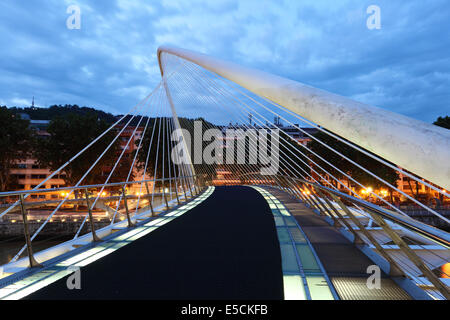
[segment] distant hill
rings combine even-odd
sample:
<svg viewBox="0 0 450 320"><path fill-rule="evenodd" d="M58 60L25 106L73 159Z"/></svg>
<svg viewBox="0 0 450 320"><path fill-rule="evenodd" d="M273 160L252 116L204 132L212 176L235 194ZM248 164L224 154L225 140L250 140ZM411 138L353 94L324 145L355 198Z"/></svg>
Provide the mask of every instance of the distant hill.
<svg viewBox="0 0 450 320"><path fill-rule="evenodd" d="M122 117L124 115L114 115L110 113L90 107L80 107L77 105L53 105L48 108L27 107L23 108L15 107L8 108L16 114L20 113L24 113L29 115L30 119L35 120L51 120L56 117L63 116L73 113L83 115L92 113L96 114L98 118L110 124L112 124ZM140 115L136 115L130 123L130 126L136 126L140 119ZM146 115L142 120L140 125L142 128L145 124L148 118ZM132 115L128 115L121 123L124 124L128 122Z"/></svg>
<svg viewBox="0 0 450 320"><path fill-rule="evenodd" d="M103 111L88 107L80 107L77 105L53 105L48 108L43 108L29 107L23 108L13 107L9 109L16 113L24 113L29 115L31 119L36 120L51 120L56 117L60 116L64 116L68 114L73 113L83 115L94 113L101 119L109 123L115 122L118 116Z"/></svg>

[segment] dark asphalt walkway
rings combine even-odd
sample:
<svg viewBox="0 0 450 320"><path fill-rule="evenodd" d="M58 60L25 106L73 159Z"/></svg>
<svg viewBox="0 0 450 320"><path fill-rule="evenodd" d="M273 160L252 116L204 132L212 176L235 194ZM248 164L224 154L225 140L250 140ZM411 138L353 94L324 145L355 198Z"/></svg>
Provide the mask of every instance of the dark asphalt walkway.
<svg viewBox="0 0 450 320"><path fill-rule="evenodd" d="M267 202L257 191L248 187L218 187L209 198L190 211L142 238L81 269L82 290L68 290L64 278L29 296L28 299L263 299L283 299L283 288L280 249L273 218Z"/></svg>

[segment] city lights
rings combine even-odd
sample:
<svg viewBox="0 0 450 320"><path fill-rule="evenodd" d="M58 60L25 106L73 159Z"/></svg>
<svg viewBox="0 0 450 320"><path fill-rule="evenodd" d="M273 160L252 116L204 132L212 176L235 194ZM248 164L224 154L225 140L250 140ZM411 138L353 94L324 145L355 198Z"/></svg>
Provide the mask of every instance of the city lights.
<svg viewBox="0 0 450 320"><path fill-rule="evenodd" d="M361 190L361 194L362 194L364 195L369 194L373 192L373 188L372 187L368 187L368 188Z"/></svg>

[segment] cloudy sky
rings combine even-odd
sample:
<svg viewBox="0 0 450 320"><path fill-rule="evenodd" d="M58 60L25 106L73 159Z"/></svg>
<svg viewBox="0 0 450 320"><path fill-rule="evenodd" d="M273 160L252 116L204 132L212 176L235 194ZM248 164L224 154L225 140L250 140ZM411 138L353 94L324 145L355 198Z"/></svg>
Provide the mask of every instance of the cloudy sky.
<svg viewBox="0 0 450 320"><path fill-rule="evenodd" d="M190 1L170 0L164 1L136 0L74 1L50 0L1 0L0 8L0 105L28 107L34 95L38 106L44 107L54 104L74 104L96 107L116 114L125 112L150 92L160 79L155 50L162 44L169 44L202 52L280 75L323 89L425 121L431 122L440 115L450 114L450 43L449 28L450 6L447 0L414 1L392 0L342 0L336 1L314 0L271 1L229 0ZM73 3L81 7L81 30L70 30L66 27L67 7ZM365 24L369 15L365 11L370 4L381 8L381 30L369 30Z"/></svg>

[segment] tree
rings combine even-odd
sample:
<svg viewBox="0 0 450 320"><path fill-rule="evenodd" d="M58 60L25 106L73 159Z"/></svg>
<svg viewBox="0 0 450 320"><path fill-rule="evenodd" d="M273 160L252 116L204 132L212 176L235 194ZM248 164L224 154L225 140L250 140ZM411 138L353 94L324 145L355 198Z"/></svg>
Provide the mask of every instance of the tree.
<svg viewBox="0 0 450 320"><path fill-rule="evenodd" d="M170 169L170 175L174 178L174 169L178 177L178 173L189 175L189 165L182 166L174 165L171 158L172 154L172 148L176 143L171 140L174 127L172 118L165 117L152 119L151 118L147 131L144 136L138 156L139 166L140 171L144 169L149 148L150 152L148 159L146 174L152 178L155 174L156 167L156 180L164 176L165 178L169 177L169 167ZM202 136L205 131L210 128L218 128L202 118L196 119L189 119L180 117L179 121L181 128L188 131L192 139L189 147L192 153L194 149L194 121L202 121ZM207 180L214 178L217 165L215 164L210 165L205 163L199 164L192 164L196 173L206 173L207 177L203 177ZM209 142L202 141L202 151ZM137 140L136 145L137 147L141 141ZM164 183L158 183L155 185L161 185ZM193 155L191 155L193 162L194 160ZM164 174L163 171L163 161L164 163ZM152 146L149 145L152 140Z"/></svg>
<svg viewBox="0 0 450 320"><path fill-rule="evenodd" d="M300 178L309 179L308 173L312 173L311 172L309 161L305 156L307 153L305 148L301 146L284 132L280 130L279 153L279 157L284 161L280 161L280 166L279 170L280 174L290 176L296 176Z"/></svg>
<svg viewBox="0 0 450 320"><path fill-rule="evenodd" d="M219 165L215 163L207 164L203 156L203 151L204 153L206 147L215 141L216 138L212 138L212 140L208 141L202 141L206 131L210 129L214 129L219 130L217 126L201 117L195 119L183 118L179 118L180 127L188 131L191 137L191 143L189 147L191 152L190 157L193 163L193 167L196 174L206 181L210 181L216 179L216 170L218 169ZM200 122L202 130L200 134L201 136L201 150L195 150L195 143L194 141L195 137L194 126L195 122ZM195 153L200 151L202 154L202 163L196 163L195 158L196 154ZM218 156L214 150L211 154Z"/></svg>
<svg viewBox="0 0 450 320"><path fill-rule="evenodd" d="M39 164L54 171L64 164L107 129L109 126L105 121L99 120L95 114L80 115L78 114L68 114L64 116L54 118L50 123L47 129L49 136L38 139L36 143L35 156ZM67 185L71 186L75 185L113 140L117 133L117 130L112 130L86 150L65 168L62 177ZM119 138L103 156L81 183L84 185L104 183L107 176L118 158L120 151ZM125 175L125 170L116 170L114 176L114 181L123 181L125 177L118 177L118 175Z"/></svg>
<svg viewBox="0 0 450 320"><path fill-rule="evenodd" d="M438 119L432 124L448 129L450 129L450 117L448 116L444 116L446 117L438 117Z"/></svg>
<svg viewBox="0 0 450 320"><path fill-rule="evenodd" d="M114 123L118 118L112 114L103 111L88 107L80 107L77 105L69 105L67 104L63 106L61 105L53 105L47 108L28 107L22 108L12 107L11 110L15 113L25 113L29 115L31 119L38 120L52 120L57 117L63 117L69 114L86 115L95 113L98 118L105 121L110 124Z"/></svg>
<svg viewBox="0 0 450 320"><path fill-rule="evenodd" d="M317 165L313 165L314 169L323 176L326 176L325 172L319 168L319 166L327 170L332 175L339 179L345 178L344 176L337 168L346 173L350 173L352 165L346 160L317 141L313 139L308 144L308 148L334 166L329 165L311 152L310 156ZM354 149L321 131L319 131L313 136L318 140L331 147L338 152L352 158ZM338 183L332 178L332 182L337 188Z"/></svg>
<svg viewBox="0 0 450 320"><path fill-rule="evenodd" d="M0 191L6 191L14 188L14 185L18 183L11 174L11 169L18 161L23 160L31 153L32 149L33 131L29 127L29 121L23 120L5 107L0 107L0 187Z"/></svg>
<svg viewBox="0 0 450 320"><path fill-rule="evenodd" d="M146 175L150 177L156 176L156 179L167 178L169 177L169 171L171 177L175 177L174 168L174 164L171 160L172 143L171 138L172 131L170 123L171 119L166 117L162 118L154 118L150 119L146 132L143 133L143 141L139 140L135 141L136 147L138 147L140 143L142 148L134 150L134 156L137 151L138 153L137 159L138 163L137 166L139 170L144 170L147 161L147 166ZM169 182L159 182L154 184L160 186L169 184ZM178 175L178 168L175 164L176 175Z"/></svg>
<svg viewBox="0 0 450 320"><path fill-rule="evenodd" d="M308 145L309 148L334 166L330 166L313 154L310 155L318 165L324 168L338 179L344 179L346 176L333 167L335 167L347 174L360 183L366 186L370 186L375 189L387 186L371 175L329 149L313 139ZM397 171L385 165L365 154L321 131L320 131L313 136L355 162L382 179L395 186L399 177ZM316 169L319 173L323 172L320 168Z"/></svg>

